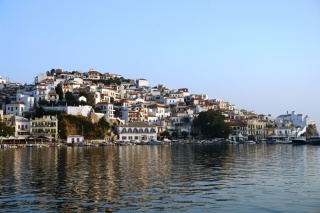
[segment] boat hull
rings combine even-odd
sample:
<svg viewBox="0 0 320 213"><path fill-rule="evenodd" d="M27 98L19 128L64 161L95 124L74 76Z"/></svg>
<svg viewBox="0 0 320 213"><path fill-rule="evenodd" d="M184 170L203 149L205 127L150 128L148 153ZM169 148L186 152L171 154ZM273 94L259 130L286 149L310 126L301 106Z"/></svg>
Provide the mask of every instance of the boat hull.
<svg viewBox="0 0 320 213"><path fill-rule="evenodd" d="M320 138L318 139L311 139L307 142L309 142L309 144L314 145L320 145Z"/></svg>
<svg viewBox="0 0 320 213"><path fill-rule="evenodd" d="M298 140L293 139L292 142L292 144L299 145L304 145L309 144L309 142L305 140L301 140L297 139Z"/></svg>

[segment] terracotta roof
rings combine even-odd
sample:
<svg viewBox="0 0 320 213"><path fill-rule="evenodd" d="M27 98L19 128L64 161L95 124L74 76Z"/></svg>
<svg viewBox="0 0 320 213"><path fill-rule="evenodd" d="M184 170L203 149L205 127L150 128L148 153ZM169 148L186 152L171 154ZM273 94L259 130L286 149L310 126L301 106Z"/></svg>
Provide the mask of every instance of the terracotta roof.
<svg viewBox="0 0 320 213"><path fill-rule="evenodd" d="M25 103L20 101L21 102L18 101L16 102L11 102L10 104L6 104L8 105L21 104L25 105Z"/></svg>
<svg viewBox="0 0 320 213"><path fill-rule="evenodd" d="M107 105L111 103L108 102L100 102L95 105Z"/></svg>
<svg viewBox="0 0 320 213"><path fill-rule="evenodd" d="M228 126L236 126L244 127L248 126L244 123L242 122L238 122L235 121L227 123L230 125Z"/></svg>

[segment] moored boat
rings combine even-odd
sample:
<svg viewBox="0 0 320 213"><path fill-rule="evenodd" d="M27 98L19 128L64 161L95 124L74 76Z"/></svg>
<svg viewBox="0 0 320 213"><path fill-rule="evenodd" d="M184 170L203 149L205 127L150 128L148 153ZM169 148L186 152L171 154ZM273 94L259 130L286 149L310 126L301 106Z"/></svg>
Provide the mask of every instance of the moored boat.
<svg viewBox="0 0 320 213"><path fill-rule="evenodd" d="M256 144L256 142L252 140L248 140L243 142L245 143L243 144Z"/></svg>
<svg viewBox="0 0 320 213"><path fill-rule="evenodd" d="M148 145L162 145L163 144L162 141L158 141L158 140L151 139L148 143Z"/></svg>
<svg viewBox="0 0 320 213"><path fill-rule="evenodd" d="M308 144L308 142L305 137L300 136L298 137L297 137L293 139L292 140L292 144L301 145Z"/></svg>
<svg viewBox="0 0 320 213"><path fill-rule="evenodd" d="M312 136L308 139L308 143L312 145L320 145L320 136L318 135L314 135Z"/></svg>

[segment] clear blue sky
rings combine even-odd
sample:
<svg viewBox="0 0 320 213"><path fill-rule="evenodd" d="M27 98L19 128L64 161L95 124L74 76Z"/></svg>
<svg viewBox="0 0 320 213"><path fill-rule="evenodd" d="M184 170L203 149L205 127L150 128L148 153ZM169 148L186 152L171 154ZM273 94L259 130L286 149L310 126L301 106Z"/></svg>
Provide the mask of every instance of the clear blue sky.
<svg viewBox="0 0 320 213"><path fill-rule="evenodd" d="M143 1L139 0L121 1L110 0L92 1L52 1L34 0L22 1L0 0L0 75L4 78L9 77L12 82L31 83L37 74L55 68L60 68L67 71L80 70L86 73L91 67L103 73L108 72L120 74L127 78L147 78L152 86L163 84L172 89L187 87L191 93L206 93L211 98L223 99L234 104L239 108L256 111L256 113L278 115L293 111L309 116L317 122L319 130L320 122L320 1L316 0L199 0Z"/></svg>

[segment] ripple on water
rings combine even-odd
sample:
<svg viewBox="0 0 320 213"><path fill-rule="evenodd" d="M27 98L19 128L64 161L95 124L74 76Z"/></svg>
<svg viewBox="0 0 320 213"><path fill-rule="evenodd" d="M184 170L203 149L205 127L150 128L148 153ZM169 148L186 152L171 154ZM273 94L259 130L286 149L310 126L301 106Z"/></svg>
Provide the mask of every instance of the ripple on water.
<svg viewBox="0 0 320 213"><path fill-rule="evenodd" d="M320 195L318 188L320 184L320 146L312 147L299 147L270 145L236 146L199 146L178 145L153 147L149 146L81 148L63 148L59 149L41 148L34 152L23 149L9 150L0 150L0 183L1 187L0 200L0 212L132 212L259 212L316 212L320 209L318 199Z"/></svg>

